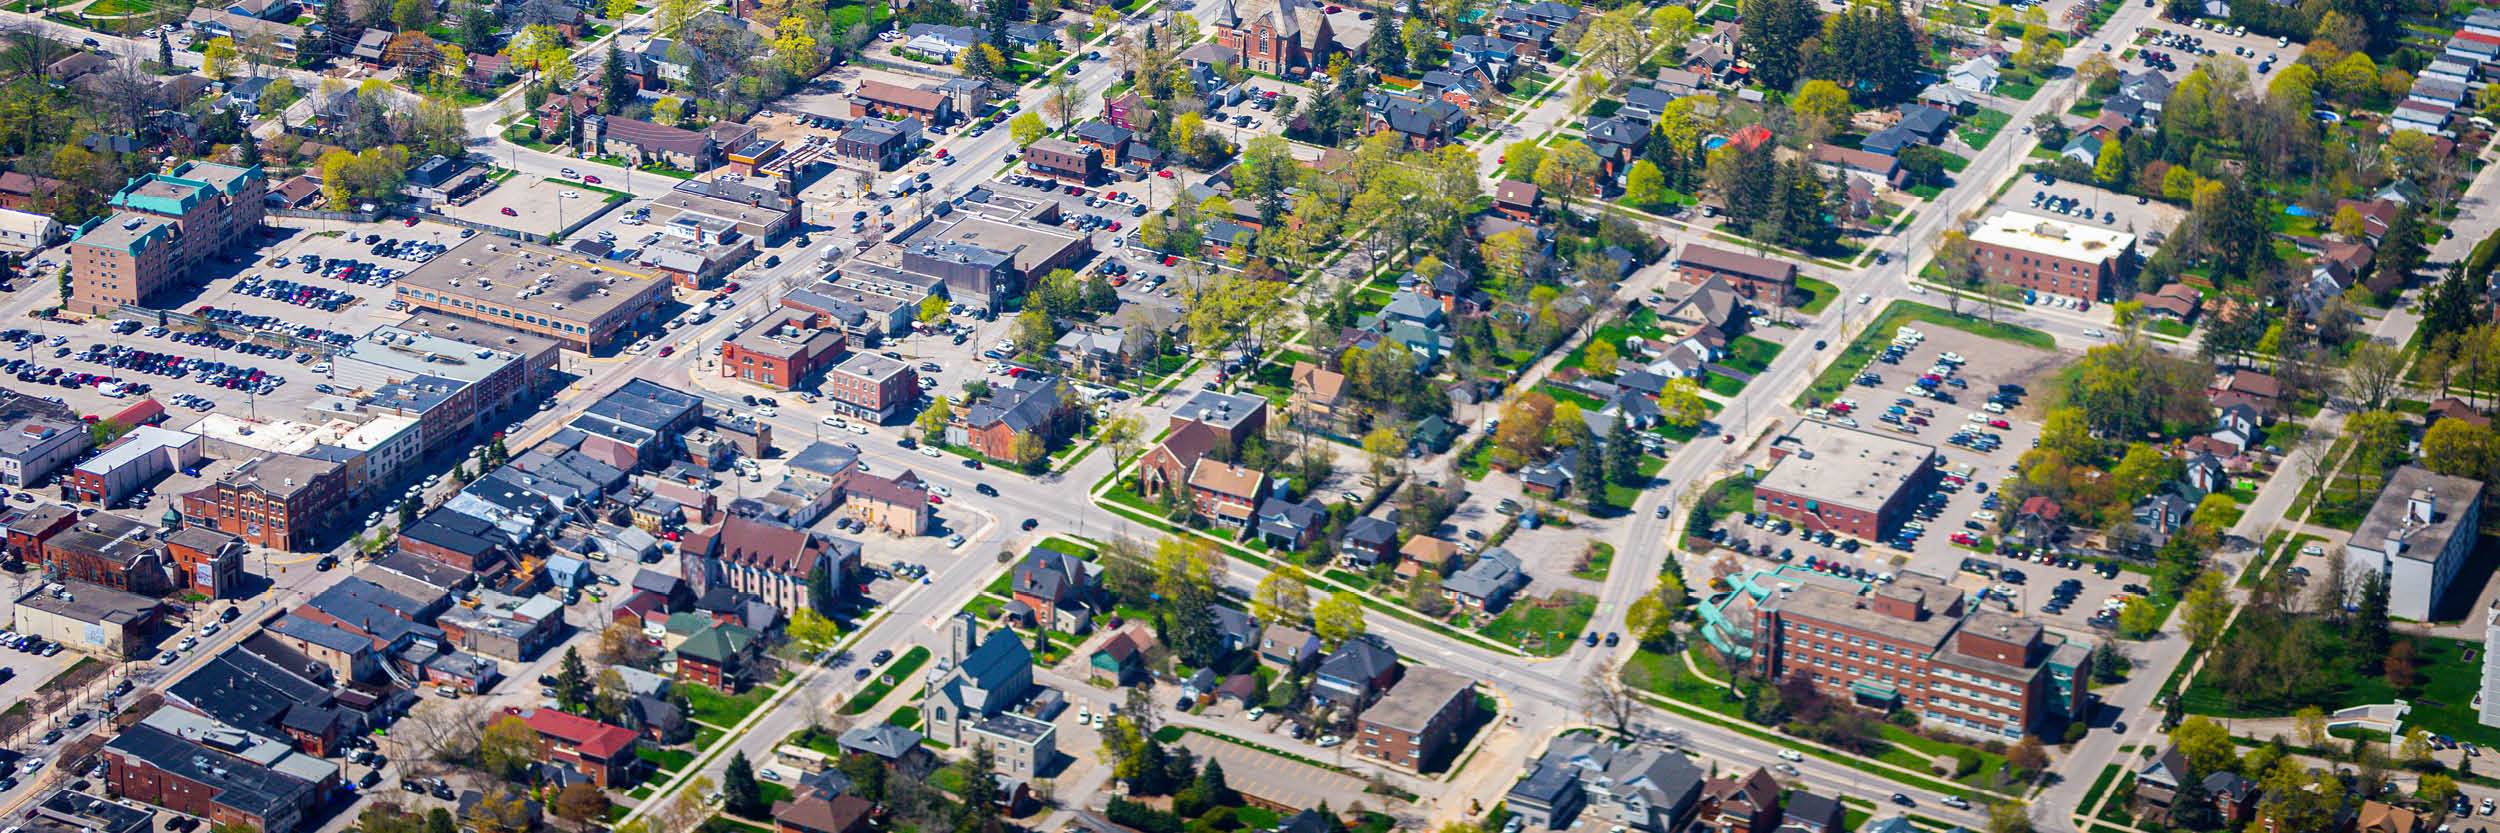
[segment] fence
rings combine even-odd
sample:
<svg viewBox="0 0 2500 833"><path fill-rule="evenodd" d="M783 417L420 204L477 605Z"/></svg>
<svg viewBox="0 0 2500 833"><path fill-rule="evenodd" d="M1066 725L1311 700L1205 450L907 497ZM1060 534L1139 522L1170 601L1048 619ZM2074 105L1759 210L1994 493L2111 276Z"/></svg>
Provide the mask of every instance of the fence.
<svg viewBox="0 0 2500 833"><path fill-rule="evenodd" d="M324 358L333 357L340 348L327 342L297 337L289 334L214 323L196 315L169 310L161 310L134 304L124 304L113 314L117 317L140 321L144 324L197 331L214 331L244 342L254 342L283 347L296 352L311 352Z"/></svg>
<svg viewBox="0 0 2500 833"><path fill-rule="evenodd" d="M365 223L373 222L379 219L385 213L379 210L364 212L351 212L285 208L269 208L265 213L269 216L302 219Z"/></svg>

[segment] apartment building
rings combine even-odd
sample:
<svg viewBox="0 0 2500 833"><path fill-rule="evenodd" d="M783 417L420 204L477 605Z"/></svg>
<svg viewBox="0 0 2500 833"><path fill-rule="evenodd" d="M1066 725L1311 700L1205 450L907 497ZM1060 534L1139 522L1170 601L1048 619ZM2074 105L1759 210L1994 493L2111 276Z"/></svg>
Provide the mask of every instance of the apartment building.
<svg viewBox="0 0 2500 833"><path fill-rule="evenodd" d="M2107 296L2110 284L2135 267L2134 234L2010 212L1988 218L1970 237L1975 262L1987 279L2047 294L2094 302Z"/></svg>
<svg viewBox="0 0 2500 833"><path fill-rule="evenodd" d="M1475 716L1476 703L1475 680L1436 668L1418 666L1407 671L1393 689L1361 714L1355 736L1357 754L1410 770L1420 770L1437 759L1455 739L1455 733Z"/></svg>
<svg viewBox="0 0 2500 833"><path fill-rule="evenodd" d="M1961 591L1933 576L1907 571L1891 584L1809 583L1779 587L1756 607L1752 645L1756 670L1776 679L1802 677L1838 700L1886 710L1904 709L1929 724L1980 737L2015 738L2057 727L2076 715L2083 692L2075 677L2091 646L2047 631L2036 622L2002 613L1970 610Z"/></svg>
<svg viewBox="0 0 2500 833"><path fill-rule="evenodd" d="M94 314L145 301L187 275L190 269L211 256L236 251L261 226L266 177L258 167L246 168L207 162L185 162L168 172L146 174L132 179L110 199L114 212L83 225L71 245L72 295L67 304L77 311Z"/></svg>
<svg viewBox="0 0 2500 833"><path fill-rule="evenodd" d="M910 364L871 353L856 353L837 364L827 372L819 388L836 410L854 417L884 423L896 417L921 395L921 384L916 371Z"/></svg>

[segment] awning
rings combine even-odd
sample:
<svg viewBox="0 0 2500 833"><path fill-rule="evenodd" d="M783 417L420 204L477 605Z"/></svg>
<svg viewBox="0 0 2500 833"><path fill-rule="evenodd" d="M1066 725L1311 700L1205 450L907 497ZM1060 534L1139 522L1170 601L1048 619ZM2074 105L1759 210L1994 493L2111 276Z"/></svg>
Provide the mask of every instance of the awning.
<svg viewBox="0 0 2500 833"><path fill-rule="evenodd" d="M1861 679L1851 683L1848 687L1853 693L1862 699L1885 703L1897 702L1899 698L1897 691L1892 686Z"/></svg>

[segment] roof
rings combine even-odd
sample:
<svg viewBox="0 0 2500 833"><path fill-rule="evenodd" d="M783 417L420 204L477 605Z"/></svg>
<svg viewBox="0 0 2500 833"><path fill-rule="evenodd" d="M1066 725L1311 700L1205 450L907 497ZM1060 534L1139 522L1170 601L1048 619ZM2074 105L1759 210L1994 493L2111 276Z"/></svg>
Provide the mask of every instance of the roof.
<svg viewBox="0 0 2500 833"><path fill-rule="evenodd" d="M860 82L855 91L855 98L870 102L885 104L918 111L935 111L947 101L946 96L934 90L917 89L875 80Z"/></svg>
<svg viewBox="0 0 2500 833"><path fill-rule="evenodd" d="M1525 578L1521 563L1517 557L1504 548L1497 546L1482 552L1473 563L1446 579L1443 585L1444 589L1456 594L1481 599L1492 599L1514 590Z"/></svg>
<svg viewBox="0 0 2500 833"><path fill-rule="evenodd" d="M552 709L533 709L523 717L530 727L543 736L569 744L582 755L596 759L611 759L634 747L638 736L632 730Z"/></svg>
<svg viewBox="0 0 2500 833"><path fill-rule="evenodd" d="M1760 480L1759 488L1870 512L1877 510L1938 452L1932 445L1818 421L1803 421L1775 441L1777 446L1793 449Z"/></svg>
<svg viewBox="0 0 2500 833"><path fill-rule="evenodd" d="M1374 680L1399 664L1398 653L1378 636L1366 634L1349 639L1321 661L1318 672L1321 676L1360 682Z"/></svg>
<svg viewBox="0 0 2500 833"><path fill-rule="evenodd" d="M83 581L71 580L63 582L66 598L58 597L44 591L40 584L30 585L36 588L17 600L17 606L63 616L83 623L125 626L142 621L158 609L159 601L150 598Z"/></svg>
<svg viewBox="0 0 2500 833"><path fill-rule="evenodd" d="M127 729L106 743L106 748L135 758L208 790L216 803L260 817L281 817L310 806L317 799L315 783L201 744L194 743L144 722Z"/></svg>
<svg viewBox="0 0 2500 833"><path fill-rule="evenodd" d="M756 642L757 636L754 631L735 625L716 625L695 633L678 646L677 655L682 659L693 659L717 666L727 666L740 662Z"/></svg>
<svg viewBox="0 0 2500 833"><path fill-rule="evenodd" d="M2350 537L2348 547L2378 552L2384 557L2436 562L2447 550L2449 543L2461 532L2470 536L2474 532L2458 528L2463 517L2474 514L2485 487L2480 481L2440 474L2416 465L2404 465L2393 472L2368 513ZM2417 500L2429 503L2431 510L2427 519L2409 513L2409 507ZM2400 540L2401 552L2383 552L2391 539Z"/></svg>
<svg viewBox="0 0 2500 833"><path fill-rule="evenodd" d="M1676 259L1677 268L1692 267L1758 279L1783 281L1793 279L1797 270L1795 265L1781 260L1736 252L1699 244L1687 244Z"/></svg>
<svg viewBox="0 0 2500 833"><path fill-rule="evenodd" d="M1191 469L1187 483L1194 488L1202 488L1222 495L1246 498L1257 496L1263 489L1266 474L1255 469L1227 463L1211 458L1202 458Z"/></svg>
<svg viewBox="0 0 2500 833"><path fill-rule="evenodd" d="M843 732L836 741L841 748L891 760L899 758L918 747L923 735L910 729L888 723L880 723L858 726Z"/></svg>
<svg viewBox="0 0 2500 833"><path fill-rule="evenodd" d="M710 147L710 139L703 133L637 119L618 116L610 116L603 119L603 139L610 141L621 141L646 150L700 156Z"/></svg>
<svg viewBox="0 0 2500 833"><path fill-rule="evenodd" d="M2005 212L1989 218L1969 236L1973 242L1994 245L2056 258L2087 263L2100 263L2114 258L2134 245L2135 235L2128 233L2013 212Z"/></svg>
<svg viewBox="0 0 2500 833"><path fill-rule="evenodd" d="M1475 683L1474 679L1436 668L1419 666L1409 670L1390 691L1361 715L1362 722L1411 733L1423 731L1453 698L1472 696Z"/></svg>
<svg viewBox="0 0 2500 833"><path fill-rule="evenodd" d="M870 802L854 795L839 795L829 799L811 794L792 801L780 802L773 810L774 819L785 827L806 831L836 832L849 830L862 824L876 806Z"/></svg>

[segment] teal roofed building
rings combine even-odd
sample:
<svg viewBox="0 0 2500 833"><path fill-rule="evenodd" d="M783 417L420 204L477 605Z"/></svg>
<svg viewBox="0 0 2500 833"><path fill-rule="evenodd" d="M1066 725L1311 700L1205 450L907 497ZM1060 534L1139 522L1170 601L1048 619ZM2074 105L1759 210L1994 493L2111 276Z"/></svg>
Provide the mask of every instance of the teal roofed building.
<svg viewBox="0 0 2500 833"><path fill-rule="evenodd" d="M1746 571L1726 578L1732 589L1705 597L1696 607L1703 626L1699 632L1715 648L1735 662L1750 662L1754 655L1752 640L1761 604L1785 587L1792 588L1808 584L1827 586L1852 595L1862 594L1870 586L1865 582L1827 574L1795 565L1785 564L1771 569Z"/></svg>
<svg viewBox="0 0 2500 833"><path fill-rule="evenodd" d="M83 229L72 249L72 284L68 307L93 315L131 304L143 304L159 292L187 278L189 270L208 258L243 256L262 224L267 175L259 168L193 161L179 164L166 173L150 173L133 178L109 200L118 212L103 223Z"/></svg>
<svg viewBox="0 0 2500 833"><path fill-rule="evenodd" d="M126 212L120 212L108 217L93 220L81 227L74 240L80 244L108 249L133 257L145 256L150 250L172 242L176 229L171 220Z"/></svg>
<svg viewBox="0 0 2500 833"><path fill-rule="evenodd" d="M117 207L165 216L177 217L188 214L211 196L208 192L214 187L207 182L180 178L162 174L147 174L132 180L111 198L111 204Z"/></svg>

